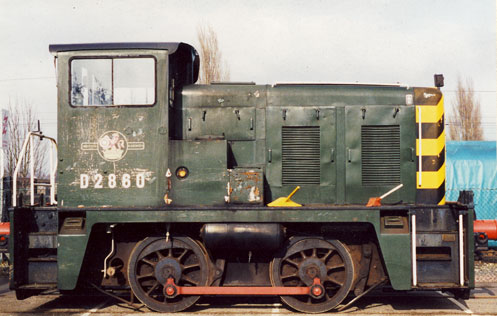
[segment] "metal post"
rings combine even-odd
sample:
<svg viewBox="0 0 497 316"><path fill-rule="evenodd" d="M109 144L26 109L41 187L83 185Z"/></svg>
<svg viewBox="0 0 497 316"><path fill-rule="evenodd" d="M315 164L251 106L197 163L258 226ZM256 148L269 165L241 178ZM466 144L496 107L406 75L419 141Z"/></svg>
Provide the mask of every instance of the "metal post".
<svg viewBox="0 0 497 316"><path fill-rule="evenodd" d="M460 281L460 285L464 287L464 250L463 221L463 215L459 213L459 255Z"/></svg>
<svg viewBox="0 0 497 316"><path fill-rule="evenodd" d="M422 126L421 115L422 111L421 110L421 106L418 106L418 151L419 149L418 158L418 187L422 187Z"/></svg>
<svg viewBox="0 0 497 316"><path fill-rule="evenodd" d="M34 144L32 135L29 135L29 142L30 150L29 148L30 158L30 205L33 206L34 204L34 189L35 191L34 184Z"/></svg>
<svg viewBox="0 0 497 316"><path fill-rule="evenodd" d="M416 243L416 215L414 214L412 215L411 216L411 225L412 231L411 235L412 239L411 241L412 259L412 277L413 281L412 282L414 287L418 286L417 285L417 272Z"/></svg>
<svg viewBox="0 0 497 316"><path fill-rule="evenodd" d="M13 186L12 199L12 203L14 207L17 206L17 177L20 167L23 158L26 151L27 146L29 142L29 138L33 132L29 132L26 137L24 141L24 143L16 163L16 167L14 171L13 178Z"/></svg>
<svg viewBox="0 0 497 316"><path fill-rule="evenodd" d="M55 175L53 165L53 145L52 143L50 150L50 201L51 205L55 204L55 184L54 186L55 180Z"/></svg>
<svg viewBox="0 0 497 316"><path fill-rule="evenodd" d="M53 152L54 148L57 152L57 145L55 139L49 137L45 137L47 138L51 141L50 160L50 186L51 194L50 192L51 205L53 205L57 204L56 200L55 199L55 177L57 166L57 161L53 159Z"/></svg>

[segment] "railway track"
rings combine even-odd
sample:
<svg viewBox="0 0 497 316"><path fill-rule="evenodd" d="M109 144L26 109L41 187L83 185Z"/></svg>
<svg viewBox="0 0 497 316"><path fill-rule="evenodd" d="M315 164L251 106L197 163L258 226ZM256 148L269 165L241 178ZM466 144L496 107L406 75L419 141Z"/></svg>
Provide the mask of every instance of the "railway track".
<svg viewBox="0 0 497 316"><path fill-rule="evenodd" d="M497 315L497 288L486 287L488 288L478 288L473 291L470 299L465 301L456 300L449 295L437 292L419 292L406 294L400 293L385 293L377 291L355 303L352 307L338 313L327 313L322 315L429 315ZM150 315L157 316L161 314L152 312L145 307L136 310L107 296L62 296L54 293L30 298L19 304L13 292L0 293L0 315L74 315L79 316L102 315ZM295 312L282 305L277 298L252 298L249 303L244 298L218 298L204 298L194 307L187 312L176 313L177 316L196 315L208 316L235 315L304 315Z"/></svg>

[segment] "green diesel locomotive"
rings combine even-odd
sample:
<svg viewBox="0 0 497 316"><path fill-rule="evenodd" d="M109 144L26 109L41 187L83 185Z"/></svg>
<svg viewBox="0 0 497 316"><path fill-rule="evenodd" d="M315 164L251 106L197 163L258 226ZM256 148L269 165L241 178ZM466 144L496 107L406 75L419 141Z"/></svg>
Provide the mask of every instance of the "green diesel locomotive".
<svg viewBox="0 0 497 316"><path fill-rule="evenodd" d="M150 309L162 312L181 311L193 305L201 296L224 295L277 295L289 306L301 312L325 312L380 285L396 290L445 290L463 298L474 285L473 260L473 213L471 195L464 192L458 202L445 202L445 144L443 98L439 89L377 84L292 84L216 83L196 86L200 61L194 48L184 43L104 43L49 46L57 64L58 114L57 201L48 206L32 201L31 205L17 205L10 209L12 258L11 287L21 299L51 288L65 293L92 286L106 292L128 291Z"/></svg>

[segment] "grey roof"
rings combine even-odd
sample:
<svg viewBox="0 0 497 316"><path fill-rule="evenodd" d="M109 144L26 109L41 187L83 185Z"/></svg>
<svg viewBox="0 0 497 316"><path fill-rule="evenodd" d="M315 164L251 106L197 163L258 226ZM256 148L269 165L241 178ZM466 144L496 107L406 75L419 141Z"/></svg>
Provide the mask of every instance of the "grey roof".
<svg viewBox="0 0 497 316"><path fill-rule="evenodd" d="M49 45L49 51L53 54L60 52L68 51L91 50L102 50L125 49L151 49L168 50L170 54L174 53L180 45L191 46L187 44L179 42L119 42L115 43L96 43L74 44L57 44Z"/></svg>

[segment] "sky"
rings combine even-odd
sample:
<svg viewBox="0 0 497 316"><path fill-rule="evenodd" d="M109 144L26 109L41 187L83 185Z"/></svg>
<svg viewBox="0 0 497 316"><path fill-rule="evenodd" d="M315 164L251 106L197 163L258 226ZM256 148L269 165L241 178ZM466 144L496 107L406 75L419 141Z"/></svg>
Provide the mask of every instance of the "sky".
<svg viewBox="0 0 497 316"><path fill-rule="evenodd" d="M99 42L185 42L197 47L196 31L200 25L209 25L217 32L220 48L229 68L231 81L252 81L258 84L272 84L280 82L331 82L400 83L412 86L433 86L433 73L443 73L445 77L445 97L446 113L450 115L458 79L471 80L482 108L482 119L485 140L497 140L496 60L496 0L403 0L372 0L242 1L146 0L136 1L72 0L22 1L0 0L0 107L7 108L9 104L30 103L37 109L45 134L56 135L56 91L54 61L48 50L48 44Z"/></svg>

